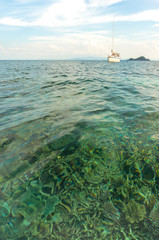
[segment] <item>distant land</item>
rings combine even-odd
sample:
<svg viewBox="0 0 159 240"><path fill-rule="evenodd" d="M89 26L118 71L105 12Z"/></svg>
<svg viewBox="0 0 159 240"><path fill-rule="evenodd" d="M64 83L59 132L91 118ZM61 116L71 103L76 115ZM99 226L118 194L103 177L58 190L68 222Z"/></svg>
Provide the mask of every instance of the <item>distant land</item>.
<svg viewBox="0 0 159 240"><path fill-rule="evenodd" d="M144 57L145 56L140 56L142 57L134 58L136 59L132 58L128 59L128 61L151 61L149 59Z"/></svg>

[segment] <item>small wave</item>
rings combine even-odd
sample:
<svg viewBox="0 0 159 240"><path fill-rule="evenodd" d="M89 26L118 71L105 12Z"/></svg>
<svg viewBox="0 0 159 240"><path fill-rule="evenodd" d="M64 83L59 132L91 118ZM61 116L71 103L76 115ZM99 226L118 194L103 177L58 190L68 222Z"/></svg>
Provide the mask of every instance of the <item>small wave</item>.
<svg viewBox="0 0 159 240"><path fill-rule="evenodd" d="M91 111L87 111L86 115L87 113L88 115L91 114L89 115L94 114L100 114L104 112L112 111L110 107L105 107L107 108L100 109L96 109Z"/></svg>
<svg viewBox="0 0 159 240"><path fill-rule="evenodd" d="M69 76L65 74L61 74L60 77L65 77L63 78L67 77L66 78Z"/></svg>
<svg viewBox="0 0 159 240"><path fill-rule="evenodd" d="M53 84L52 84L50 85L49 85L41 87L41 89L44 89L53 87Z"/></svg>

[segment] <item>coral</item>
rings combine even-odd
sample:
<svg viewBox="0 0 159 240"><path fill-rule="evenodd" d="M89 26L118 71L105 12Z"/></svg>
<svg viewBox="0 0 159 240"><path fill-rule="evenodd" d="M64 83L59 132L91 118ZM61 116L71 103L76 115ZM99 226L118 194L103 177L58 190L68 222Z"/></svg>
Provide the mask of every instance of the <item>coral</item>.
<svg viewBox="0 0 159 240"><path fill-rule="evenodd" d="M125 217L126 221L127 221L132 224L135 223L137 223L143 220L146 214L146 209L144 205L142 204L137 203L134 199L131 199L127 205L125 207L124 214L125 212Z"/></svg>
<svg viewBox="0 0 159 240"><path fill-rule="evenodd" d="M26 237L26 239L36 239L40 240L45 239L59 239L63 240L70 239L106 239L110 240L125 239L130 239L153 240L153 227L157 237L158 225L158 220L155 216L158 208L154 206L156 199L157 165L155 165L152 155L156 150L148 149L141 144L131 141L127 138L123 141L122 136L120 139L112 138L111 133L108 132L108 137L106 142L105 133L94 139L94 129L93 128L90 140L90 134L86 135L82 138L73 131L69 133L58 135L58 137L43 143L42 145L33 149L28 155L24 154L24 160L28 163L25 169L20 171L15 178L10 179L6 184L1 184L0 193L0 208L1 212L0 221L0 234L3 239L10 240ZM5 142L3 151L9 147ZM149 223L147 228L146 221ZM145 237L147 233L149 237Z"/></svg>

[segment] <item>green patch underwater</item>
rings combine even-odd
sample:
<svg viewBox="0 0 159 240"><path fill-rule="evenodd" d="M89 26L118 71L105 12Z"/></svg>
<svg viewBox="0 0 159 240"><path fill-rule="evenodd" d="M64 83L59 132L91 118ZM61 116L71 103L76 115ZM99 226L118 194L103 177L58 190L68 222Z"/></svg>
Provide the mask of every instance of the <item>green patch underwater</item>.
<svg viewBox="0 0 159 240"><path fill-rule="evenodd" d="M114 123L95 125L90 125L82 123L77 125L74 129L53 139L47 139L39 133L39 138L43 139L43 143L40 148L35 148L28 154L21 153L21 157L20 161L10 161L13 169L8 169L6 165L1 168L0 189L0 240L35 239L59 239L63 240L70 239L133 239L153 240L159 237L159 202L158 198L159 188L159 140L152 134L151 136L138 133L137 125L133 133L123 127L122 123L118 124ZM23 135L13 134L1 139L1 152L9 151L10 145L19 143ZM32 139L34 144L34 134L30 133L27 140Z"/></svg>

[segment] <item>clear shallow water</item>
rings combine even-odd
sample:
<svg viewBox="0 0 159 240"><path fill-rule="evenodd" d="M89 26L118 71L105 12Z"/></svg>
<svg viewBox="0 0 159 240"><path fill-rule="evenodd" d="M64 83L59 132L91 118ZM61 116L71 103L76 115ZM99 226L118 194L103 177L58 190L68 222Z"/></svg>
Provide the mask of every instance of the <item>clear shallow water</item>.
<svg viewBox="0 0 159 240"><path fill-rule="evenodd" d="M109 64L104 61L0 61L0 182L0 239L79 239L156 239L159 235L159 114L159 62L122 62L118 64Z"/></svg>

